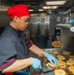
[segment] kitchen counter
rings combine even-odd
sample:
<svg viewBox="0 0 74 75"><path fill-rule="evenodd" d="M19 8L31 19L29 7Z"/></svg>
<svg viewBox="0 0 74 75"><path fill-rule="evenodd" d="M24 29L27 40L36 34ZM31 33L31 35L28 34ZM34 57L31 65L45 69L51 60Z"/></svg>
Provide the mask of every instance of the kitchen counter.
<svg viewBox="0 0 74 75"><path fill-rule="evenodd" d="M73 25L69 24L59 24L55 26L57 27L61 27L71 29L69 28Z"/></svg>

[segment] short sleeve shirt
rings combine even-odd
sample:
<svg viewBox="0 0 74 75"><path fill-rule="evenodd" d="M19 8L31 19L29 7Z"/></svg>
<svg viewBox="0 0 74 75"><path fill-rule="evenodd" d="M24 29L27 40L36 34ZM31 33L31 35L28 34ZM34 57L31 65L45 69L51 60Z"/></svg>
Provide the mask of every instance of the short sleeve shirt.
<svg viewBox="0 0 74 75"><path fill-rule="evenodd" d="M27 52L28 54L28 48L32 46L32 44L26 39L24 35L22 36L20 31L18 31L9 25L9 26L6 27L2 34L0 38L0 71L14 63L16 60L17 59L22 59L27 58L26 55L28 56Z"/></svg>

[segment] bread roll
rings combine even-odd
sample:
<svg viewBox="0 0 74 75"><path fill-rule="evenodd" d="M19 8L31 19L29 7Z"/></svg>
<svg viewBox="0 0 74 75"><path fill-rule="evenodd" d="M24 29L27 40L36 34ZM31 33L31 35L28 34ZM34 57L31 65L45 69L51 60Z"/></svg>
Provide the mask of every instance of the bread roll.
<svg viewBox="0 0 74 75"><path fill-rule="evenodd" d="M60 60L58 60L58 64L60 67L61 68L65 68L66 67L66 63L64 61Z"/></svg>
<svg viewBox="0 0 74 75"><path fill-rule="evenodd" d="M47 67L51 67L53 69L59 69L61 67L58 65L54 65L49 62L49 63L46 64Z"/></svg>
<svg viewBox="0 0 74 75"><path fill-rule="evenodd" d="M53 50L52 53L53 55L58 54L59 54L59 51L57 50Z"/></svg>
<svg viewBox="0 0 74 75"><path fill-rule="evenodd" d="M65 57L61 55L57 55L57 59L60 60L65 60Z"/></svg>
<svg viewBox="0 0 74 75"><path fill-rule="evenodd" d="M72 53L68 51L63 51L63 54L66 55L70 55Z"/></svg>
<svg viewBox="0 0 74 75"><path fill-rule="evenodd" d="M74 60L70 58L69 59L66 63L67 65L71 65L74 64Z"/></svg>
<svg viewBox="0 0 74 75"><path fill-rule="evenodd" d="M59 69L54 71L55 73L55 75L66 75L66 72L63 70L62 69Z"/></svg>
<svg viewBox="0 0 74 75"><path fill-rule="evenodd" d="M61 45L60 41L54 41L53 43L52 41L52 46L55 47L60 47Z"/></svg>

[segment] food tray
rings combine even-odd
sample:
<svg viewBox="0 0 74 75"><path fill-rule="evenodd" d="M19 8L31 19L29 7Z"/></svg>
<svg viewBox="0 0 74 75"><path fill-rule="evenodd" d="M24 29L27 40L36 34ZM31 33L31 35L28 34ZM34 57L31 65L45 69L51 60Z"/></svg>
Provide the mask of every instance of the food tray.
<svg viewBox="0 0 74 75"><path fill-rule="evenodd" d="M48 48L50 49L45 49L45 51L49 52L47 53L52 53L53 50L58 50L60 54L61 55L65 57L67 59L63 61L67 62L66 61L70 58L68 57L70 56L62 54L63 50L60 49L62 48ZM43 71L41 75L55 75L54 72L55 71L50 68L50 71L43 73ZM69 72L68 71L68 66L63 69L63 70L68 73L68 75L74 75L74 74L72 74ZM44 60L42 64L43 64L43 67L47 65L44 64L46 64ZM45 60L45 57L42 59Z"/></svg>

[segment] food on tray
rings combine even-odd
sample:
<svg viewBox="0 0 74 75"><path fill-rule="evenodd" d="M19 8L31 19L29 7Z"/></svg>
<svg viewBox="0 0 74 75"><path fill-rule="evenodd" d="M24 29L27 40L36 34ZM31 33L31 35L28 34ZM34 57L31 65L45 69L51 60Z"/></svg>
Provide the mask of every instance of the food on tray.
<svg viewBox="0 0 74 75"><path fill-rule="evenodd" d="M55 65L50 63L49 61L46 65L47 67L51 67L53 69L59 69L61 67L59 65Z"/></svg>
<svg viewBox="0 0 74 75"><path fill-rule="evenodd" d="M64 70L60 69L54 71L55 75L66 75L66 72Z"/></svg>
<svg viewBox="0 0 74 75"><path fill-rule="evenodd" d="M61 45L60 41L54 41L53 43L52 41L52 46L55 47L60 47Z"/></svg>
<svg viewBox="0 0 74 75"><path fill-rule="evenodd" d="M55 72L55 75L74 75L74 55L71 55L71 52L68 51L61 51L61 52L58 50L57 49L51 50L51 52L50 53L55 56L57 59L58 60L58 64L57 65L52 64L47 60L47 62L46 62L47 64L46 65L48 68L51 68L52 70L57 71L58 73ZM62 73L62 71L59 71L59 72L58 71L59 69L63 69L64 70L64 72ZM65 72L65 71L67 71ZM68 72L66 73L66 72ZM65 73L64 72L65 72ZM67 74L68 73L68 74Z"/></svg>
<svg viewBox="0 0 74 75"><path fill-rule="evenodd" d="M66 63L64 61L60 60L58 60L58 65L65 65Z"/></svg>
<svg viewBox="0 0 74 75"><path fill-rule="evenodd" d="M58 54L59 54L59 51L57 50L53 50L52 53L53 55Z"/></svg>
<svg viewBox="0 0 74 75"><path fill-rule="evenodd" d="M74 64L68 67L68 71L72 73L73 75L74 73Z"/></svg>
<svg viewBox="0 0 74 75"><path fill-rule="evenodd" d="M70 58L69 59L66 63L67 65L71 65L74 64L74 60Z"/></svg>
<svg viewBox="0 0 74 75"><path fill-rule="evenodd" d="M66 55L70 55L72 53L68 51L63 51L63 54Z"/></svg>
<svg viewBox="0 0 74 75"><path fill-rule="evenodd" d="M54 65L49 62L45 65L52 68L54 69L63 68L67 67L66 66L66 63L64 61L60 60L58 60L58 65Z"/></svg>
<svg viewBox="0 0 74 75"><path fill-rule="evenodd" d="M74 55L69 55L69 56L73 61L74 59Z"/></svg>
<svg viewBox="0 0 74 75"><path fill-rule="evenodd" d="M65 68L66 67L66 63L64 61L60 60L58 60L58 64L60 67L61 68Z"/></svg>
<svg viewBox="0 0 74 75"><path fill-rule="evenodd" d="M57 55L57 59L60 60L65 60L65 57L61 55Z"/></svg>
<svg viewBox="0 0 74 75"><path fill-rule="evenodd" d="M69 57L74 58L74 55L69 55Z"/></svg>

